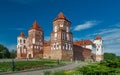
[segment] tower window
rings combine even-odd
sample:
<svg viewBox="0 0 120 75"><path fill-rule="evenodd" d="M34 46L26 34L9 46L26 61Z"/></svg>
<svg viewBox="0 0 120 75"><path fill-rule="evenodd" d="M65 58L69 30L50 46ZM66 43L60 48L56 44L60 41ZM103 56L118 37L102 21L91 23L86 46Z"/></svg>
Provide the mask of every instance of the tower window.
<svg viewBox="0 0 120 75"><path fill-rule="evenodd" d="M68 47L70 51L71 46L70 48L71 45L69 43Z"/></svg>
<svg viewBox="0 0 120 75"><path fill-rule="evenodd" d="M37 46L37 49L39 49L39 46Z"/></svg>
<svg viewBox="0 0 120 75"><path fill-rule="evenodd" d="M63 44L63 48L64 50L64 46Z"/></svg>
<svg viewBox="0 0 120 75"><path fill-rule="evenodd" d="M35 38L33 38L32 41L33 44L35 44Z"/></svg>
<svg viewBox="0 0 120 75"><path fill-rule="evenodd" d="M62 39L64 40L64 32L62 35Z"/></svg>
<svg viewBox="0 0 120 75"><path fill-rule="evenodd" d="M22 40L20 38L20 43L22 43Z"/></svg>
<svg viewBox="0 0 120 75"><path fill-rule="evenodd" d="M23 40L24 43L26 43L26 40Z"/></svg>
<svg viewBox="0 0 120 75"><path fill-rule="evenodd" d="M66 31L69 32L69 28L67 27L66 26Z"/></svg>
<svg viewBox="0 0 120 75"><path fill-rule="evenodd" d="M55 36L55 41L57 38L57 33L55 33L54 38Z"/></svg>
<svg viewBox="0 0 120 75"><path fill-rule="evenodd" d="M56 43L56 49L60 48L59 47L58 43L57 45Z"/></svg>
<svg viewBox="0 0 120 75"><path fill-rule="evenodd" d="M68 48L68 46L66 42L66 51Z"/></svg>
<svg viewBox="0 0 120 75"><path fill-rule="evenodd" d="M56 47L56 45L54 45L54 50Z"/></svg>
<svg viewBox="0 0 120 75"><path fill-rule="evenodd" d="M25 49L25 47L26 49L25 44L23 48Z"/></svg>

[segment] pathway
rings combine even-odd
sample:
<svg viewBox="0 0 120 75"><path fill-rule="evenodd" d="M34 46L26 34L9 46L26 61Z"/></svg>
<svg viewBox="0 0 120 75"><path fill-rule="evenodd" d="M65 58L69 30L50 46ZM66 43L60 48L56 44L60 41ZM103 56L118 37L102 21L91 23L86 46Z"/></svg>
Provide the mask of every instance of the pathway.
<svg viewBox="0 0 120 75"><path fill-rule="evenodd" d="M52 72L60 70L68 70L73 69L79 66L81 66L81 67L87 64L88 63L82 62L73 62L73 63L65 65L65 66L58 67L49 69L37 70L32 71L28 71L24 72L25 71L21 72L17 72L11 73L1 74L4 75L44 75L44 73L42 72L47 71L51 71Z"/></svg>

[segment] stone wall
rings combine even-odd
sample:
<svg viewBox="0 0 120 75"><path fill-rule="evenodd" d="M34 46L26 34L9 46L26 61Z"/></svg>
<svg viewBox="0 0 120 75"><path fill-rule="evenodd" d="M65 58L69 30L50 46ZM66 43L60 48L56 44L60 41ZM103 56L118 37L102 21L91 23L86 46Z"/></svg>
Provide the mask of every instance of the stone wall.
<svg viewBox="0 0 120 75"><path fill-rule="evenodd" d="M46 46L44 45L43 58L46 59L50 59L51 52L50 48L50 44L49 46Z"/></svg>

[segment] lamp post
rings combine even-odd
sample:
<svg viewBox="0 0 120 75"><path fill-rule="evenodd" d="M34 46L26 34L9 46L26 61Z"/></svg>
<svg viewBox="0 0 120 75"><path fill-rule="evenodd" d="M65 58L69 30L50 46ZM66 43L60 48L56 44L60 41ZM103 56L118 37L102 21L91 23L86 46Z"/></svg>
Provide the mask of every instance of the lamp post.
<svg viewBox="0 0 120 75"><path fill-rule="evenodd" d="M6 50L4 48L3 53L3 60L5 57Z"/></svg>

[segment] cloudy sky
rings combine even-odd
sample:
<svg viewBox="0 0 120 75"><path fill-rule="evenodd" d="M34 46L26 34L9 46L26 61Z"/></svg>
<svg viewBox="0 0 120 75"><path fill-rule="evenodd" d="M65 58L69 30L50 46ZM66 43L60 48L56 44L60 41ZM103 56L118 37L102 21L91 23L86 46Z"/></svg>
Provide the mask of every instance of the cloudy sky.
<svg viewBox="0 0 120 75"><path fill-rule="evenodd" d="M99 34L102 38L104 42L103 41L104 47L104 52L110 52L115 53L118 55L120 55L120 0L0 0L0 44L2 44L6 46L11 50L12 49L16 49L17 40L17 36L19 36L20 32L24 32L28 37L28 31L35 20L37 20L39 24L42 28L44 31L44 35L46 40L49 40L51 31L52 31L52 23L53 19L57 16L60 11L62 11L67 18L71 21L71 30L73 34L74 38L74 40L78 40L87 39L93 40L95 37L95 36Z"/></svg>

